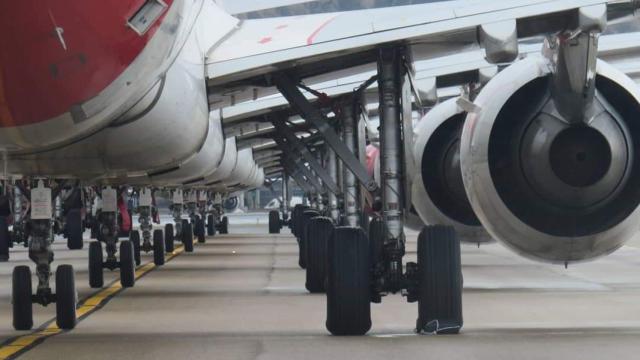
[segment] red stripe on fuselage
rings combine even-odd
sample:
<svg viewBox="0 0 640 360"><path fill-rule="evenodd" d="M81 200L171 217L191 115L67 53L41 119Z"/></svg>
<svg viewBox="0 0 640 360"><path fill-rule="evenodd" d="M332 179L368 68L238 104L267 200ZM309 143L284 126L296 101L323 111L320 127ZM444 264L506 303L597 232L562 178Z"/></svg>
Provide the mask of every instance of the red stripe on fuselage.
<svg viewBox="0 0 640 360"><path fill-rule="evenodd" d="M141 37L127 25L128 19L144 4L146 0L58 0L54 1L32 0L0 1L0 127L20 126L44 121L68 112L73 105L78 105L96 96L117 78L135 59L142 51L161 23L162 17ZM170 6L174 0L164 0Z"/></svg>

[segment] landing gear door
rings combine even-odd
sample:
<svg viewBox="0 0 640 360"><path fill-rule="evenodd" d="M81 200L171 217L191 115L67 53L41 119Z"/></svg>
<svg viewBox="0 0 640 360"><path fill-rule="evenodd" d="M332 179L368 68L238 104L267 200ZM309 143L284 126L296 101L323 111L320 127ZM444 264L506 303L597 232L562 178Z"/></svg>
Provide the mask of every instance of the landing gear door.
<svg viewBox="0 0 640 360"><path fill-rule="evenodd" d="M112 187L108 187L102 190L102 212L117 212L117 194L116 189L110 188Z"/></svg>
<svg viewBox="0 0 640 360"><path fill-rule="evenodd" d="M139 206L144 207L151 207L153 203L151 191L148 189L143 189L140 191L139 202Z"/></svg>
<svg viewBox="0 0 640 360"><path fill-rule="evenodd" d="M52 193L50 188L44 186L43 180L40 180L37 187L31 190L31 219L38 220L48 220L52 219L53 215L52 202Z"/></svg>
<svg viewBox="0 0 640 360"><path fill-rule="evenodd" d="M183 204L184 199L183 198L183 194L182 190L178 190L180 189L174 191L172 199L174 205L175 204Z"/></svg>

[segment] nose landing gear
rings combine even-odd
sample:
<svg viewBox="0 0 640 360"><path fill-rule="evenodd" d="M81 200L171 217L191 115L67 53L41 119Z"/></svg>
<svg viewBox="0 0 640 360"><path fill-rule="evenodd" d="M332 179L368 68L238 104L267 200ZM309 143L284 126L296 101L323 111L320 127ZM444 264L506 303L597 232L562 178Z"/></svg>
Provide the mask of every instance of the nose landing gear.
<svg viewBox="0 0 640 360"><path fill-rule="evenodd" d="M118 249L118 230L117 217L118 213L117 202L117 190L110 187L107 187L102 190L102 209L97 219L99 224L98 237L98 241L90 243L89 264L89 269L90 287L95 288L104 286L103 275L103 269L106 268L110 270L120 269L120 282L123 287L133 287L135 283L135 261L134 246L131 240L127 240L121 241L119 246L120 254L120 262L116 256ZM103 262L102 243L104 243L107 256L106 261Z"/></svg>
<svg viewBox="0 0 640 360"><path fill-rule="evenodd" d="M165 248L166 246L162 230L157 229L153 231L152 221L153 201L151 190L147 188L142 188L139 193L139 203L138 207L140 228L142 235L142 242L140 245L140 233L136 230L132 230L130 238L134 248L136 265L140 265L141 261L139 252L143 251L146 253L153 251L154 260L154 264L159 266L165 264Z"/></svg>
<svg viewBox="0 0 640 360"><path fill-rule="evenodd" d="M182 214L184 207L183 191L180 189L176 189L173 194L173 200L171 208L175 225L175 234L173 233L173 229L168 226L165 229L166 233L172 235L171 239L183 242L185 252L193 252L193 230L191 225L188 220L182 218ZM167 251L173 251L173 242L171 242L170 247L167 245Z"/></svg>
<svg viewBox="0 0 640 360"><path fill-rule="evenodd" d="M56 271L56 285L57 293L53 293L49 283L54 255L50 245L53 241L53 217L52 204L53 198L51 188L45 187L43 180L39 180L36 188L31 189L31 216L29 222L30 231L29 238L29 257L36 265L36 273L38 280L38 286L35 294L32 293L31 279L31 269L27 266L18 266L14 268L12 276L12 291L13 325L16 330L30 330L33 326L33 315L32 304L36 303L46 306L52 303L56 303L56 324L63 329L73 329L77 323L76 312L77 298L73 267L69 265L59 265Z"/></svg>

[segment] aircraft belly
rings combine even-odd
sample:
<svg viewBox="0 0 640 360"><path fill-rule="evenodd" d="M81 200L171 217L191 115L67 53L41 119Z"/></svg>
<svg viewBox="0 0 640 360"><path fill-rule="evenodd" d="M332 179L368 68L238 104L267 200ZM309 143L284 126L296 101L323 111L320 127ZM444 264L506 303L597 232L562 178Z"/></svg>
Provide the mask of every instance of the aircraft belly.
<svg viewBox="0 0 640 360"><path fill-rule="evenodd" d="M25 155L14 155L9 158L8 171L15 174L59 176L71 175L81 178L112 177L165 169L177 166L197 152L203 145L206 137L209 118L202 64L178 60L167 72L159 97L142 116L114 127L108 127L92 135L70 145L54 150Z"/></svg>

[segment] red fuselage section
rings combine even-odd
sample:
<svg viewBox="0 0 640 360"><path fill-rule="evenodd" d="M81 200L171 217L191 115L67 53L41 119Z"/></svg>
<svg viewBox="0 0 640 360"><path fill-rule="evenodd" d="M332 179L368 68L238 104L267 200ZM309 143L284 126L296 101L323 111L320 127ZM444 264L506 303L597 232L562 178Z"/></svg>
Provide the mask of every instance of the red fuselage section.
<svg viewBox="0 0 640 360"><path fill-rule="evenodd" d="M173 0L163 0L167 6L146 32L140 34L128 25L128 21L145 4L146 0L108 0L98 1L76 0L22 0L0 2L0 127L10 127L28 125L51 119L68 112L75 105L81 104L96 96L117 78L139 55L156 31Z"/></svg>

